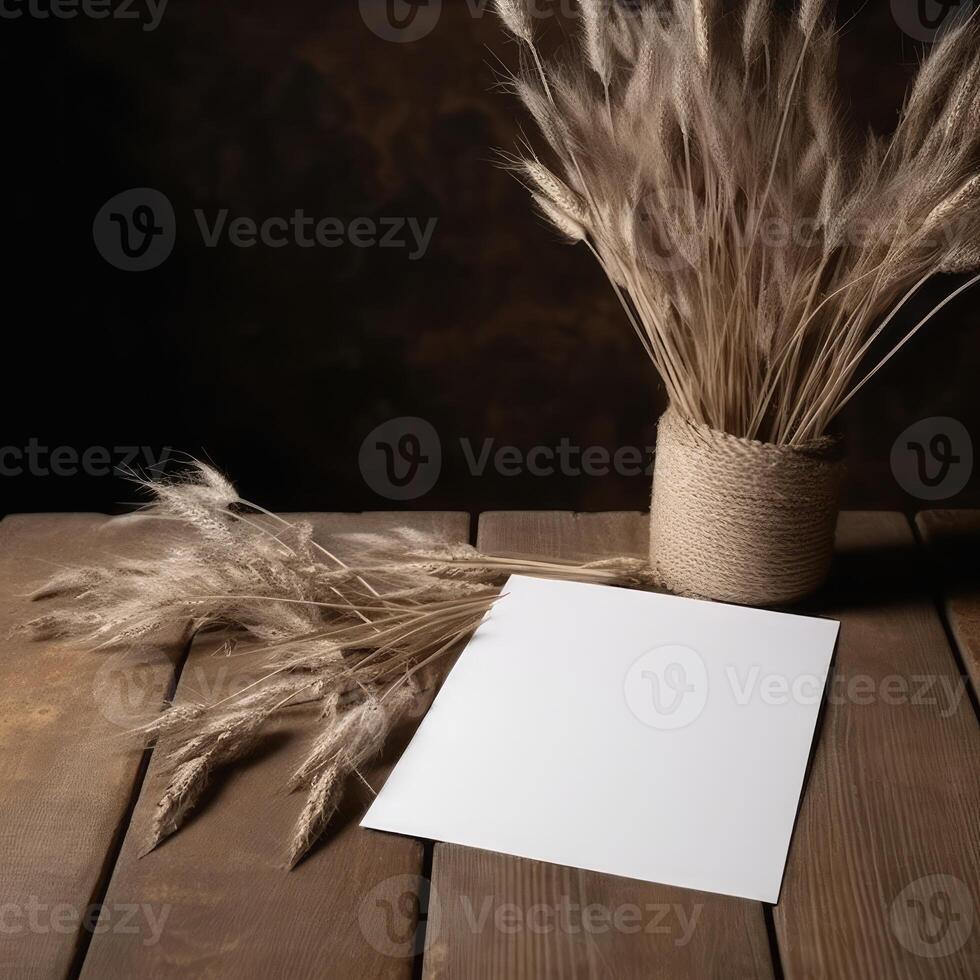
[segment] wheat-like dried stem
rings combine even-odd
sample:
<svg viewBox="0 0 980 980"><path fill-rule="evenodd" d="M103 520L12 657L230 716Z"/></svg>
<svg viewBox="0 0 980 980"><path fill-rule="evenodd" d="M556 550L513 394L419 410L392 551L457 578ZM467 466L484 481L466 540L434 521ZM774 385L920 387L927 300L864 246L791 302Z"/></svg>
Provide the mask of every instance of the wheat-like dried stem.
<svg viewBox="0 0 980 980"><path fill-rule="evenodd" d="M582 241L594 253L677 410L699 422L743 436L794 445L823 434L846 403L906 343L902 338L888 346L888 331L911 289L936 272L969 273L980 267L980 35L975 14L948 31L925 60L891 141L850 135L836 96L837 41L832 2L801 0L792 17L781 15L770 0L743 0L739 17L711 0L628 9L584 0L577 49L546 64L512 9L503 20L530 53L532 70L514 85L542 132L555 165L534 153L517 163L542 213L572 242Z"/></svg>
<svg viewBox="0 0 980 980"><path fill-rule="evenodd" d="M212 468L197 463L178 479L141 481L154 500L131 520L167 522L178 532L158 553L138 559L109 560L105 565L58 570L33 598L57 606L20 627L31 636L64 636L100 651L153 644L157 632L183 622L196 631L222 628L238 638L234 656L248 659L252 679L224 697L205 703L182 701L139 730L139 737L158 741L168 777L145 844L149 851L177 830L198 805L214 775L240 762L260 744L270 722L301 704L319 703L322 711L306 757L289 777L289 786L307 791L289 848L288 865L295 866L323 834L340 805L346 782L378 755L393 728L423 711L446 664L499 599L499 588L511 573L651 588L654 576L646 564L630 557L586 564L482 555L472 548L401 528L385 535L349 534L330 550L315 539L309 523L290 522L240 498L232 485Z"/></svg>

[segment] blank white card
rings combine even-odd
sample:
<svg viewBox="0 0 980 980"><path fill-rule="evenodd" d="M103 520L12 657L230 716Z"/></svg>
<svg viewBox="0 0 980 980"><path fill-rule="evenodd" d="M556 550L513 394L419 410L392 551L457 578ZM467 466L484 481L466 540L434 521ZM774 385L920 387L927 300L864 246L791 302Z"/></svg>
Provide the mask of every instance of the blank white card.
<svg viewBox="0 0 980 980"><path fill-rule="evenodd" d="M655 882L776 903L817 719L839 625L832 621L603 586L514 576L459 658L412 741L363 820L363 826Z"/></svg>

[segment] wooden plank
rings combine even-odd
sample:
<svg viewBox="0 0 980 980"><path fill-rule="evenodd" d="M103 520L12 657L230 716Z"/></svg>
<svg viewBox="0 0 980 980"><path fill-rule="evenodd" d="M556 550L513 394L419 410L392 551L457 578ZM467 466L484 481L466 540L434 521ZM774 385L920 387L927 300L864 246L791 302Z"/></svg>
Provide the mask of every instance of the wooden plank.
<svg viewBox="0 0 980 980"><path fill-rule="evenodd" d="M437 843L433 856L432 890L438 901L439 921L431 914L423 974L429 980L460 978L616 977L620 980L677 977L722 978L772 977L772 965L762 905ZM594 514L498 512L480 516L479 548L494 553L584 559L617 554L646 555L649 518L639 513Z"/></svg>
<svg viewBox="0 0 980 980"><path fill-rule="evenodd" d="M980 510L937 510L921 511L916 518L917 526L936 567L939 586L942 592L947 621L957 644L963 663L971 679L974 692L980 695Z"/></svg>
<svg viewBox="0 0 980 980"><path fill-rule="evenodd" d="M520 556L536 555L547 558L584 561L611 555L648 556L649 532L648 516L637 512L575 513L564 511L490 511L480 515L478 530L478 547L494 554Z"/></svg>
<svg viewBox="0 0 980 980"><path fill-rule="evenodd" d="M795 834L780 902L774 911L780 957L787 980L974 977L980 975L980 931L972 926L980 893L980 745L975 714L963 691L908 522L899 514L848 513L839 520L835 575L820 610L842 621L835 671L808 786Z"/></svg>
<svg viewBox="0 0 980 980"><path fill-rule="evenodd" d="M0 524L0 861L0 974L8 977L64 977L84 947L83 924L104 888L142 769L143 750L119 737L122 731L156 714L173 684L175 666L187 643L178 629L159 639L159 651L115 654L81 651L69 642L39 642L9 635L11 628L44 611L25 597L60 566L98 561L103 554L137 553L162 535L159 523L109 520L101 515L9 515Z"/></svg>
<svg viewBox="0 0 980 980"><path fill-rule="evenodd" d="M652 977L714 978L718 979L772 977L771 961L761 904L683 889L647 884L627 879L447 844L435 845L432 892L438 902L438 919L430 912L424 975L426 980L577 977L647 980Z"/></svg>
<svg viewBox="0 0 980 980"><path fill-rule="evenodd" d="M182 830L149 855L139 858L154 810L165 784L161 755L155 752L107 893L109 904L146 906L163 926L158 935L145 928L135 934L108 931L93 938L82 976L88 978L143 976L164 977L302 978L316 976L410 978L423 845L412 839L363 831L355 824L366 805L368 792L353 785L335 832L292 872L284 870L286 847L303 802L303 795L284 792L285 775L299 762L317 725L315 706L300 707L277 725L267 749L251 763L219 776L206 804ZM468 541L468 514L302 515L312 520L319 540L344 553L332 537L342 531L385 531L401 525L431 531L453 542ZM225 657L215 656L214 641L194 643L179 682L175 701L232 693L250 679ZM378 765L364 773L369 783L379 786L386 768Z"/></svg>

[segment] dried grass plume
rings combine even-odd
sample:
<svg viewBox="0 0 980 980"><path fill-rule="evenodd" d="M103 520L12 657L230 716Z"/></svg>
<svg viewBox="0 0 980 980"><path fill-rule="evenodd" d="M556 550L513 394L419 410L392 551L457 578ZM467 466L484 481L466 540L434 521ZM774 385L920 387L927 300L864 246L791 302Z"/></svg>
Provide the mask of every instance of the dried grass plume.
<svg viewBox="0 0 980 980"><path fill-rule="evenodd" d="M176 832L199 803L214 774L245 759L260 744L270 722L301 705L319 705L319 726L300 765L282 779L290 790L303 794L286 860L294 867L322 835L339 808L346 782L379 754L394 727L418 717L428 704L450 660L498 598L502 584L513 572L649 588L654 581L646 563L628 557L584 564L545 562L485 556L466 544L448 543L405 528L387 535L348 534L339 542L350 557L343 559L315 539L310 523L291 523L239 497L234 487L212 467L196 463L179 477L143 481L154 500L137 515L120 519L166 521L180 531L162 553L59 572L32 597L52 607L19 628L35 638L68 637L92 649L108 651L151 645L159 632L184 623L196 634L217 630L235 643L235 657L257 681L215 702L178 702L136 733L163 756L168 782L155 811L145 852Z"/></svg>
<svg viewBox="0 0 980 980"><path fill-rule="evenodd" d="M743 0L732 7L715 0L580 0L577 43L546 65L537 48L527 0L499 2L503 23L521 42L523 69L511 84L541 132L541 145L510 162L544 216L570 241L585 243L599 261L676 408L688 418L735 435L795 446L821 436L846 403L935 313L980 278L972 278L902 336L890 336L892 321L929 278L939 273L972 274L980 265L980 35L976 17L959 16L926 57L891 140L851 133L837 88L838 30L827 0L801 0L794 16L781 13L771 0Z"/></svg>

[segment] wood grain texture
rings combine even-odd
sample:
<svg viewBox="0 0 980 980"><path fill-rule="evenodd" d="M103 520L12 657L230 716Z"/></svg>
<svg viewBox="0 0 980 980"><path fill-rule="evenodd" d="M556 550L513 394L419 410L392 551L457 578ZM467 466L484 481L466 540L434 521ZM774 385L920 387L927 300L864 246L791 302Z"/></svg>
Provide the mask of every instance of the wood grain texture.
<svg viewBox="0 0 980 980"><path fill-rule="evenodd" d="M359 829L356 823L367 804L367 790L352 784L336 828L292 873L283 864L290 835L305 798L284 792L285 777L300 760L316 727L316 706L300 706L276 726L252 763L217 776L204 804L181 831L140 859L154 810L165 784L161 755L155 751L106 899L110 905L147 905L164 925L157 939L146 927L131 935L110 931L94 937L81 976L95 980L110 977L302 978L306 977L409 978L413 970L413 934L417 925L422 846L417 840ZM468 541L469 517L464 514L303 515L313 521L318 539L343 556L345 550L334 535L347 531L387 531L399 525L432 531L453 542ZM175 702L230 693L251 680L246 668L233 658L217 655L214 642L194 642L179 682ZM383 780L386 764L367 769L364 777L377 788Z"/></svg>
<svg viewBox="0 0 980 980"><path fill-rule="evenodd" d="M642 883L623 878L448 844L435 846L432 890L438 901L438 917L430 909L424 977L428 980L539 978L714 978L771 978L771 958L760 904L683 889Z"/></svg>
<svg viewBox="0 0 980 980"><path fill-rule="evenodd" d="M917 526L932 560L938 587L942 593L947 620L976 693L980 696L980 510L932 510L919 513L916 518Z"/></svg>
<svg viewBox="0 0 980 980"><path fill-rule="evenodd" d="M139 553L163 535L159 523L109 520L101 515L9 515L0 524L0 911L0 974L6 977L43 978L66 976L83 945L82 924L105 884L142 768L143 750L122 736L123 731L158 712L174 680L174 667L184 653L186 640L177 629L160 638L158 650L116 654L82 651L69 642L42 642L9 635L12 628L42 613L49 603L32 604L26 596L61 566L98 561L103 554Z"/></svg>
<svg viewBox="0 0 980 980"><path fill-rule="evenodd" d="M432 882L440 914L438 924L431 913L424 968L425 980L615 977L620 980L678 977L730 979L772 977L772 965L762 905L438 843L434 848ZM551 512L496 512L480 516L478 543L481 550L496 553L584 559L617 554L646 555L649 519L639 513L577 514Z"/></svg>
<svg viewBox="0 0 980 980"><path fill-rule="evenodd" d="M490 511L480 515L478 527L478 548L499 555L533 556L571 560L592 560L599 557L615 555L647 557L649 548L649 516L639 512L578 513L555 511Z"/></svg>
<svg viewBox="0 0 980 980"><path fill-rule="evenodd" d="M835 574L819 610L842 621L838 652L812 769L791 850L780 901L774 912L780 957L787 980L898 978L963 978L980 976L980 929L967 927L980 908L980 822L980 745L975 714L963 691L908 521L899 514L844 513L839 521Z"/></svg>

